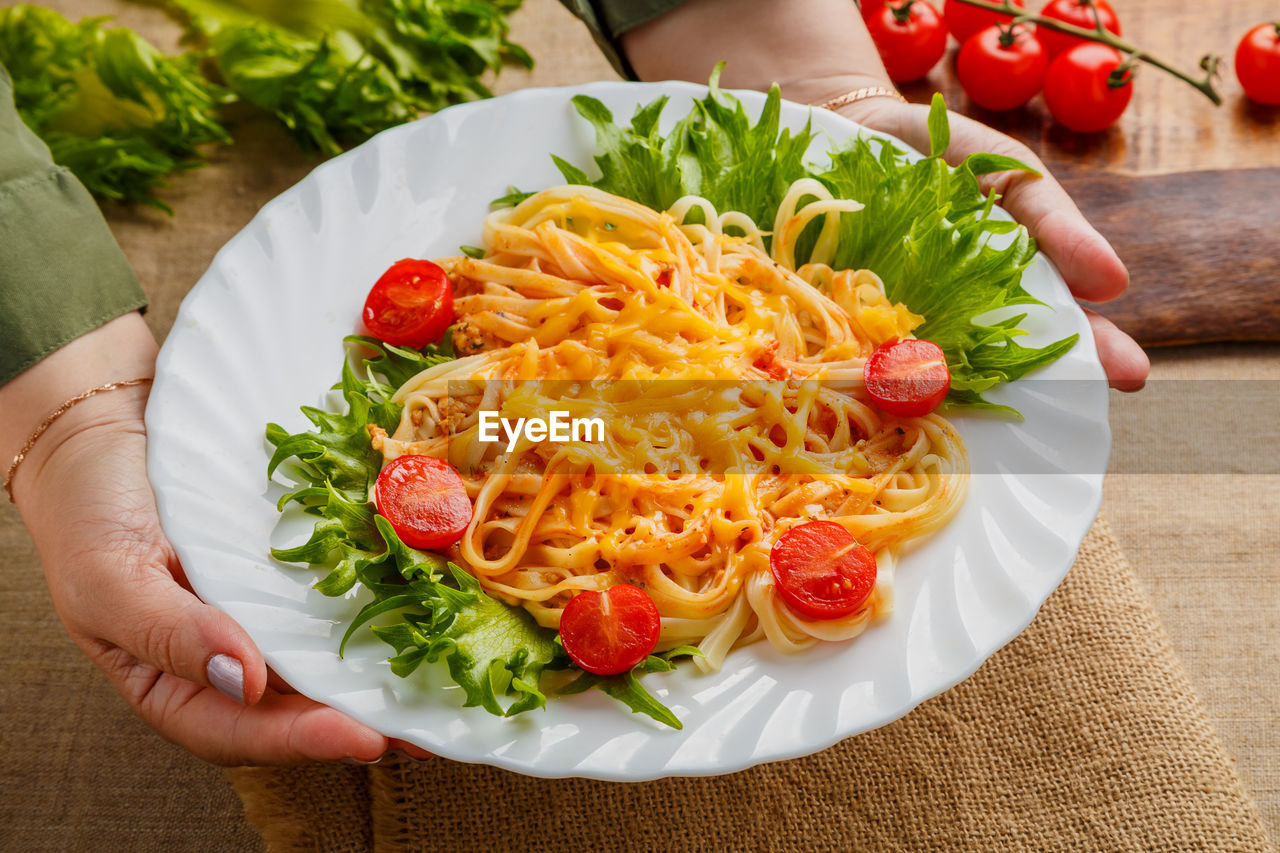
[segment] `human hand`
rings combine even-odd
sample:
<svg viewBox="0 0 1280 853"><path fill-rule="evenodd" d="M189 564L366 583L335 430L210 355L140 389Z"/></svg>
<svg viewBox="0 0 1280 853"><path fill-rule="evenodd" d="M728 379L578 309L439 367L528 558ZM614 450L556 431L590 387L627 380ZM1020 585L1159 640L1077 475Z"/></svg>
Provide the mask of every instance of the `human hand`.
<svg viewBox="0 0 1280 853"><path fill-rule="evenodd" d="M953 166L974 152L992 152L1017 158L1040 172L1040 176L1020 171L1006 171L979 177L983 190L995 190L1001 206L1026 227L1042 251L1055 264L1075 297L1092 302L1108 301L1121 295L1128 287L1129 273L1106 239L1089 224L1065 190L1027 146L979 122L950 112L951 139L945 157ZM1111 386L1125 392L1142 389L1149 371L1149 358L1135 341L1106 318L1085 307L1101 363ZM861 100L840 109L839 113L865 126L893 135L920 151L930 150L927 126L928 106L905 104L886 96Z"/></svg>
<svg viewBox="0 0 1280 853"><path fill-rule="evenodd" d="M894 89L856 6L846 0L688 0L659 17L625 33L621 41L630 62L643 80L680 79L704 83L717 61L728 60L719 83L726 88L767 89L776 82L786 99L815 105L867 86ZM985 151L1013 156L1041 172L1040 178L1024 172L1001 172L979 178L984 188L1000 194L1000 204L1032 234L1042 251L1057 266L1075 297L1093 302L1118 297L1128 286L1128 272L1108 243L1089 223L1030 148L972 119L950 113L951 137L946 159L956 164L970 153ZM1148 358L1135 341L1102 316L1085 308L1095 339L1100 361L1113 388L1135 391L1143 386L1149 370ZM872 97L850 104L839 111L848 118L896 137L920 150L928 151L927 106L903 104L889 97Z"/></svg>
<svg viewBox="0 0 1280 853"><path fill-rule="evenodd" d="M73 640L103 672L145 722L167 739L215 764L289 764L315 760L377 760L393 743L368 727L274 682L256 645L230 616L200 601L190 590L174 550L163 534L146 471L143 414L148 386L116 390L92 397L67 412L36 442L14 482L16 502L39 549L55 608ZM152 350L126 369L154 363L154 344L136 313L92 332L35 366L50 386L57 387L56 371L74 357L78 371L104 346ZM21 395L34 377L23 374L0 393Z"/></svg>

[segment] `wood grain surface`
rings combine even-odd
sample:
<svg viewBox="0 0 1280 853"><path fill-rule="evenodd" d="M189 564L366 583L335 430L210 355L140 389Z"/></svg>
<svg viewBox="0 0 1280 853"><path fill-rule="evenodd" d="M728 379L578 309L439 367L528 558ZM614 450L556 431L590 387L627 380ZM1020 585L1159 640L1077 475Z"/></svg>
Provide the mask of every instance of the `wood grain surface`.
<svg viewBox="0 0 1280 853"><path fill-rule="evenodd" d="M1225 340L1280 341L1280 108L1257 105L1244 97L1231 65L1236 43L1250 27L1280 15L1276 0L1239 0L1231 3L1190 5L1174 0L1113 0L1127 39L1183 69L1194 70L1202 54L1213 52L1223 56L1218 87L1224 102L1218 108L1187 84L1151 67L1141 67L1130 107L1116 126L1098 134L1077 134L1053 123L1039 95L1023 109L999 114L976 107L963 94L954 74L954 42L946 59L923 81L903 88L911 100L925 103L936 89L945 93L949 105L1028 144L1068 188L1083 212L1113 244L1131 272L1131 289L1123 299L1095 307L1147 346Z"/></svg>
<svg viewBox="0 0 1280 853"><path fill-rule="evenodd" d="M1094 306L1144 343L1152 346L1226 340L1276 340L1280 331L1280 168L1226 171L1212 170L1141 177L1100 173L1072 173L1062 181L1098 229L1107 235L1136 278L1133 287L1117 301Z"/></svg>

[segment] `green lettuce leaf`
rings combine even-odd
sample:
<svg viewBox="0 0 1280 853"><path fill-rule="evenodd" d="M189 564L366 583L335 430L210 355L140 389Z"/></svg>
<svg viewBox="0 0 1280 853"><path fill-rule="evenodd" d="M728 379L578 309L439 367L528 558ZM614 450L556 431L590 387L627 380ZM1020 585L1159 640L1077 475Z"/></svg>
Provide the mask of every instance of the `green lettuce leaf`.
<svg viewBox="0 0 1280 853"><path fill-rule="evenodd" d="M168 0L166 5L184 19L196 40L207 46L225 83L244 99L275 114L300 142L331 154L387 128L448 105L491 95L479 77L512 63L531 68L532 60L524 49L509 40L507 15L520 5L520 0L303 0L289 4L269 0Z"/></svg>
<svg viewBox="0 0 1280 853"><path fill-rule="evenodd" d="M778 206L792 182L808 175L804 157L815 135L808 127L797 134L780 127L780 96L775 85L758 120L752 123L739 101L718 89L719 66L710 80L711 94L699 101L669 134L660 133L658 121L668 99L664 96L636 110L628 129L616 124L612 114L600 101L583 95L572 98L576 109L594 128L599 153L594 160L602 176L592 181L585 172L557 157L553 159L568 183L588 184L664 211L682 196L694 194L708 198L720 211L737 210L746 213L763 228L771 227Z"/></svg>
<svg viewBox="0 0 1280 853"><path fill-rule="evenodd" d="M433 662L444 658L454 681L465 690L465 707L481 706L495 715L510 716L545 706L546 697L539 687L542 671L559 654L554 631L538 626L524 609L508 606L486 594L476 579L453 564L449 564L451 584L447 581L409 584L413 591L369 604L357 617L347 635L366 620L387 611L410 607L401 624L373 627L373 632L396 649L397 654L389 660L394 673L405 678L424 661ZM504 710L498 698L506 693L516 697Z"/></svg>
<svg viewBox="0 0 1280 853"><path fill-rule="evenodd" d="M384 344L371 337L349 336L346 340L354 353L361 352L358 369L350 357L344 360L341 380L337 386L347 407L341 414L306 406L301 411L316 428L292 434L277 424L267 424L266 439L275 449L268 463L268 478L289 461L289 472L303 485L279 499L280 509L294 502L319 519L308 542L291 549L272 549L272 556L284 562L303 562L328 565L330 571L315 587L325 595L343 595L358 582L378 583L386 573L386 539L376 522L370 491L380 471L383 458L372 446L367 427L372 423L390 432L398 425L402 407L391 399L396 389L419 371L452 358L451 343L418 350ZM397 538L391 545L402 547Z"/></svg>
<svg viewBox="0 0 1280 853"><path fill-rule="evenodd" d="M710 92L667 134L658 128L666 97L637 108L629 127L621 127L601 102L581 95L572 99L577 112L593 127L599 152L595 157L598 178L559 157L553 159L567 182L594 186L662 210L687 193L705 196L719 211L742 210L764 229L771 228L778 206L791 183L804 176L819 180L836 196L864 203L862 211L841 214L839 249L833 264L837 269L869 268L882 278L889 296L927 319L915 334L941 346L952 374L951 406L997 408L981 394L1054 360L1075 345L1074 335L1035 349L1016 344L1024 314L1010 320L985 322L975 319L991 311L1039 302L1021 286L1022 275L1037 251L1024 227L992 216L995 196L982 193L976 176L999 170L1034 170L1011 157L977 152L954 168L942 160L951 136L944 102L936 95L928 119L931 141L929 156L913 162L904 150L879 138L859 136L832 151L823 165L806 159L815 134L808 125L796 134L779 128L780 96L776 85L770 92L758 120L752 122L737 99L717 88L719 68L710 80ZM797 266L809 260L816 225L812 224L797 246ZM517 203L529 194L513 190L494 205Z"/></svg>
<svg viewBox="0 0 1280 853"><path fill-rule="evenodd" d="M124 28L105 28L105 18L91 18L74 25L55 12L36 6L18 5L0 11L0 61L13 79L16 106L25 123L47 143L55 162L68 168L98 199L126 202L139 202L172 212L154 193L173 172L200 167L206 162L198 147L210 143L231 141L216 113L219 107L235 98L230 92L207 81L199 72L200 53L189 52L175 57L165 57L134 32Z"/></svg>
<svg viewBox="0 0 1280 853"><path fill-rule="evenodd" d="M393 673L405 677L425 661L444 660L454 680L465 690L467 706L481 706L492 713L508 716L545 705L545 697L539 687L542 671L559 654L554 631L539 627L525 611L510 607L484 593L477 581L439 555L405 546L385 519L375 513L370 490L381 468L382 456L371 445L367 427L373 423L391 432L399 421L402 406L392 401L393 391L422 370L453 357L449 343L421 350L384 344L372 338L351 335L346 342L365 355L346 359L338 386L347 409L340 414L304 406L302 410L315 429L292 434L275 423L267 426L266 439L275 448L267 467L269 477L285 465L302 485L280 498L280 508L295 503L319 518L309 539L298 547L271 550L273 557L284 562L308 563L328 571L314 586L325 595L341 596L360 584L374 595L354 618L340 644L339 654L359 628L386 614L399 614L400 623L374 626L372 631L396 650L389 659ZM504 710L499 699L506 694L515 698Z"/></svg>
<svg viewBox="0 0 1280 853"><path fill-rule="evenodd" d="M556 691L557 695L571 695L591 689L598 689L627 706L632 712L646 715L658 722L678 730L683 728L683 724L675 714L648 691L638 679L641 674L672 671L675 658L690 656L699 656L703 653L694 646L684 645L663 653L648 656L639 664L627 672L616 675L606 676L585 672Z"/></svg>

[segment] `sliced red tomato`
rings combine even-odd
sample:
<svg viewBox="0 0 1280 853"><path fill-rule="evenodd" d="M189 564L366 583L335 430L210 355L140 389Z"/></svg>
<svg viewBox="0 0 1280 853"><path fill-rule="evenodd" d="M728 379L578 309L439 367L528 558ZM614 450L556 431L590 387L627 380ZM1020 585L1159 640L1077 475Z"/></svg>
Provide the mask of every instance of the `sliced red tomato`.
<svg viewBox="0 0 1280 853"><path fill-rule="evenodd" d="M403 259L392 265L376 282L366 298L362 315L364 325L371 335L386 343L420 348L439 340L454 318L452 284L443 269L429 260Z"/></svg>
<svg viewBox="0 0 1280 853"><path fill-rule="evenodd" d="M932 412L945 399L950 387L950 377L943 352L937 345L927 340L902 339L884 343L875 350L864 365L864 383L875 404L885 412L902 417L918 417Z"/></svg>
<svg viewBox="0 0 1280 853"><path fill-rule="evenodd" d="M448 462L424 455L404 455L385 465L376 481L375 500L378 513L386 518L404 543L418 549L440 549L455 544L462 536L472 519L473 508L460 475Z"/></svg>
<svg viewBox="0 0 1280 853"><path fill-rule="evenodd" d="M576 594L564 608L560 624L560 637L564 648L573 662L586 671L600 675L613 675L628 671L645 659L657 645L660 629L660 616L656 605L646 592L632 585L622 584L610 587L603 592L586 591Z"/></svg>
<svg viewBox="0 0 1280 853"><path fill-rule="evenodd" d="M1018 25L1011 28L994 26L984 29L967 40L959 51L956 69L959 80L969 98L981 107L992 110L1009 110L1025 105L1042 89L1049 62L1044 47L1026 27Z"/></svg>
<svg viewBox="0 0 1280 853"><path fill-rule="evenodd" d="M1122 33L1116 13L1106 0L1052 0L1041 10L1041 15L1088 30L1095 30L1099 20L1105 29L1117 35ZM1044 27L1038 27L1036 35L1048 52L1050 59L1071 48L1083 44L1094 43L1070 34L1056 32Z"/></svg>
<svg viewBox="0 0 1280 853"><path fill-rule="evenodd" d="M775 543L770 554L770 564L778 592L788 606L803 617L815 620L837 619L855 613L870 596L876 581L877 567L874 555L864 547L841 525L833 521L813 521L792 528Z"/></svg>
<svg viewBox="0 0 1280 853"><path fill-rule="evenodd" d="M1236 74L1247 96L1258 103L1273 105L1280 105L1280 21L1257 25L1247 32L1238 45L1234 59Z"/></svg>
<svg viewBox="0 0 1280 853"><path fill-rule="evenodd" d="M947 27L958 42L963 45L970 37L987 28L999 24L1006 24L1014 19L1012 15L984 9L954 0L945 0L943 7L943 16ZM1024 0L1013 0L1014 5L1020 8L1024 6Z"/></svg>

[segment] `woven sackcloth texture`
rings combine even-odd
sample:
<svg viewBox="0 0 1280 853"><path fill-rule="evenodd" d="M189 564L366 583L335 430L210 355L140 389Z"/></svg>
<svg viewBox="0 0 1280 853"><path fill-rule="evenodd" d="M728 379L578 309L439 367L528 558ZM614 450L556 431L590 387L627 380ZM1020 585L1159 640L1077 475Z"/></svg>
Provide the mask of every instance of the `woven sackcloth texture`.
<svg viewBox="0 0 1280 853"><path fill-rule="evenodd" d="M335 853L358 853L371 849L373 838L370 804L370 781L363 768L329 764L290 768L239 768L228 773L243 786L245 813L249 820L264 832L288 841L273 844L288 849L331 851Z"/></svg>
<svg viewBox="0 0 1280 853"><path fill-rule="evenodd" d="M367 768L369 812L362 812L350 791L339 792L340 804L320 794L310 779L331 779L332 769L287 770L292 786L275 770L230 771L249 814L288 814L288 819L256 823L273 851L349 849L316 845L321 828L297 832L341 813L356 826L371 820L373 850L383 853L424 850L948 850L1179 850L1270 851L1258 814L1244 792L1163 632L1104 520L1089 533L1073 569L1028 630L990 660L975 676L887 727L849 739L815 756L759 767L728 776L625 784L528 778L493 768L451 762L393 760Z"/></svg>

